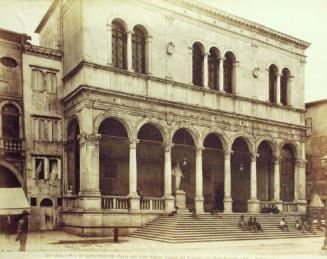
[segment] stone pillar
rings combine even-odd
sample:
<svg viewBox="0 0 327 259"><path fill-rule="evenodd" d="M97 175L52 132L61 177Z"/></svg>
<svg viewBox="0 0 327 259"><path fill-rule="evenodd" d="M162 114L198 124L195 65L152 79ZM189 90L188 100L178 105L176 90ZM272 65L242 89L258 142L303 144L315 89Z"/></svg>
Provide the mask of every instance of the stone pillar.
<svg viewBox="0 0 327 259"><path fill-rule="evenodd" d="M201 147L197 147L196 150L196 191L195 202L195 206L197 213L203 213L204 209L203 208L203 204L204 200L203 195L203 183L202 164L202 152L203 148Z"/></svg>
<svg viewBox="0 0 327 259"><path fill-rule="evenodd" d="M231 156L232 151L226 151L224 154L224 213L232 213L232 205L231 186L231 162L230 164Z"/></svg>
<svg viewBox="0 0 327 259"><path fill-rule="evenodd" d="M152 75L152 37L150 36L148 36L146 40L146 50L145 61L146 73L150 75L151 73Z"/></svg>
<svg viewBox="0 0 327 259"><path fill-rule="evenodd" d="M305 170L305 164L306 164L305 160L297 160L296 164L296 168L295 172L296 172L295 178L296 180L294 188L294 201L297 202L298 206L298 212L301 213L305 213L306 211L306 206L307 200L306 202L305 183L306 179Z"/></svg>
<svg viewBox="0 0 327 259"><path fill-rule="evenodd" d="M279 157L275 156L274 159L273 163L274 169L273 167L274 173L274 199L273 197L274 202L279 210L282 211L283 211L282 201L280 199L280 161Z"/></svg>
<svg viewBox="0 0 327 259"><path fill-rule="evenodd" d="M78 136L80 146L80 190L79 194L81 207L84 209L101 209L101 194L99 188L99 142L101 135L99 134L88 134L84 133Z"/></svg>
<svg viewBox="0 0 327 259"><path fill-rule="evenodd" d="M140 209L140 198L137 193L137 164L136 147L139 140L135 139L130 139L129 141L130 145L129 162L129 191L130 205L130 209L131 211Z"/></svg>
<svg viewBox="0 0 327 259"><path fill-rule="evenodd" d="M193 48L191 47L187 48L189 49L189 84L192 85L193 85Z"/></svg>
<svg viewBox="0 0 327 259"><path fill-rule="evenodd" d="M48 158L44 158L43 160L44 164L44 179L47 180L49 179L49 160Z"/></svg>
<svg viewBox="0 0 327 259"><path fill-rule="evenodd" d="M164 188L165 208L165 212L169 213L170 212L174 210L174 198L172 195L172 177L171 158L171 149L173 144L171 143L165 143L164 146Z"/></svg>
<svg viewBox="0 0 327 259"><path fill-rule="evenodd" d="M220 58L219 61L219 86L218 90L222 92L225 92L224 87L224 71L223 71L224 69L223 68L224 58Z"/></svg>
<svg viewBox="0 0 327 259"><path fill-rule="evenodd" d="M280 86L281 74L277 73L276 76L277 80L276 78L276 102L277 104L281 104L280 99L281 95Z"/></svg>
<svg viewBox="0 0 327 259"><path fill-rule="evenodd" d="M251 164L250 171L251 169L250 184L250 199L248 202L248 211L252 213L259 213L260 211L260 203L258 199L257 198L257 179L256 164L257 154L251 154Z"/></svg>
<svg viewBox="0 0 327 259"><path fill-rule="evenodd" d="M209 53L207 51L205 54L204 52L203 59L203 86L205 89L209 89L208 82L208 57Z"/></svg>
<svg viewBox="0 0 327 259"><path fill-rule="evenodd" d="M112 24L107 24L107 64L108 66L112 66Z"/></svg>
<svg viewBox="0 0 327 259"><path fill-rule="evenodd" d="M24 139L24 132L23 119L23 115L21 114L19 114L19 137L20 139ZM2 126L0 129L1 129L0 131L2 131Z"/></svg>
<svg viewBox="0 0 327 259"><path fill-rule="evenodd" d="M239 63L240 62L236 61L235 62L233 65L232 83L232 94L237 94L238 92L237 84L241 84L240 83L239 81L240 81L238 77L239 77Z"/></svg>
<svg viewBox="0 0 327 259"><path fill-rule="evenodd" d="M132 67L132 37L133 33L132 31L128 31L127 34L127 70L131 72L135 72L134 71Z"/></svg>
<svg viewBox="0 0 327 259"><path fill-rule="evenodd" d="M292 104L292 92L294 85L294 76L290 76L288 79L287 86L287 105L291 106Z"/></svg>

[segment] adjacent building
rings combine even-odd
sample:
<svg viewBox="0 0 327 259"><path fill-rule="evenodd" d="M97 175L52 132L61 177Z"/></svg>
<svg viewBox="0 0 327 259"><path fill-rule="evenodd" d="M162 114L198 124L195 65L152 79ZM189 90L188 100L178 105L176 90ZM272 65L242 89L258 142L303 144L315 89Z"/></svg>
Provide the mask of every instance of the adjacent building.
<svg viewBox="0 0 327 259"><path fill-rule="evenodd" d="M307 163L306 169L307 185L306 189L307 191L307 200L311 200L316 192L325 204L327 197L327 188L326 184L327 174L327 169L324 165L321 160L326 154L327 150L327 126L325 116L327 109L327 100L322 100L306 103L306 107L307 111L306 113L307 135L306 149Z"/></svg>
<svg viewBox="0 0 327 259"><path fill-rule="evenodd" d="M106 234L115 226L124 227L129 232L175 207L175 194L179 193L185 200L185 208L200 213L221 210L225 213L242 212L260 212L263 206L274 204L287 213L304 213L306 206L304 76L306 42L247 20L220 11L191 0L90 1L74 0L70 1L54 1L36 29L40 36L40 47L25 43L21 47L24 123L26 150L25 177L24 184L36 219L33 224L47 228L60 223L66 231L82 234ZM176 193L173 173L179 165L183 173L180 190Z"/></svg>

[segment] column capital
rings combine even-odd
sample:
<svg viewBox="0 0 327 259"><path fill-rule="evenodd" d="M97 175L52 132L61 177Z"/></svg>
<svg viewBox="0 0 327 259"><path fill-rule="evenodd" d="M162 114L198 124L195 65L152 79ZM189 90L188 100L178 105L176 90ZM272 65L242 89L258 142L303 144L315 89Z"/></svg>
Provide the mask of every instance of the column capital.
<svg viewBox="0 0 327 259"><path fill-rule="evenodd" d="M203 151L205 148L201 146L197 146L196 149L197 154L199 151L199 153Z"/></svg>
<svg viewBox="0 0 327 259"><path fill-rule="evenodd" d="M225 59L225 57L219 57L218 60L220 61L224 61Z"/></svg>
<svg viewBox="0 0 327 259"><path fill-rule="evenodd" d="M306 160L299 159L297 160L296 161L296 166L301 168L305 168L306 162Z"/></svg>
<svg viewBox="0 0 327 259"><path fill-rule="evenodd" d="M106 30L109 31L107 32L112 31L112 23L107 23L106 28Z"/></svg>
<svg viewBox="0 0 327 259"><path fill-rule="evenodd" d="M203 56L209 56L209 52L205 52L204 51Z"/></svg>
<svg viewBox="0 0 327 259"><path fill-rule="evenodd" d="M153 38L151 35L148 35L145 41L147 42L145 43L151 43Z"/></svg>
<svg viewBox="0 0 327 259"><path fill-rule="evenodd" d="M82 145L86 144L97 145L99 144L99 141L101 137L101 134L91 134L83 133L77 136L78 141L79 139L79 144Z"/></svg>
<svg viewBox="0 0 327 259"><path fill-rule="evenodd" d="M235 61L233 65L233 67L239 67L240 62L239 61Z"/></svg>
<svg viewBox="0 0 327 259"><path fill-rule="evenodd" d="M259 154L257 153L251 153L251 162L255 162L256 160L259 156Z"/></svg>
<svg viewBox="0 0 327 259"><path fill-rule="evenodd" d="M129 31L126 31L126 34L129 36L131 36L135 33L131 30L127 30Z"/></svg>
<svg viewBox="0 0 327 259"><path fill-rule="evenodd" d="M128 138L129 144L131 149L134 149L132 148L136 149L136 145L139 143L139 139L131 138L129 140Z"/></svg>
<svg viewBox="0 0 327 259"><path fill-rule="evenodd" d="M273 156L273 164L279 164L281 158L279 157L281 156Z"/></svg>
<svg viewBox="0 0 327 259"><path fill-rule="evenodd" d="M164 148L164 152L171 152L171 149L174 145L175 144L170 142L168 143L162 143L162 145Z"/></svg>
<svg viewBox="0 0 327 259"><path fill-rule="evenodd" d="M231 153L232 155L234 151L230 150L226 150L228 151L224 151L224 158L226 159L230 159L231 155Z"/></svg>

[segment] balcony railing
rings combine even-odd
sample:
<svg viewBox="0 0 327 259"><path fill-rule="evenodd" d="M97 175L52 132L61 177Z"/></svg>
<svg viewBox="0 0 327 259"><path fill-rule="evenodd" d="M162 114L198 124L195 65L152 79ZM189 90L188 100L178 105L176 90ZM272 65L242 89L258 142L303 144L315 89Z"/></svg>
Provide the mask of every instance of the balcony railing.
<svg viewBox="0 0 327 259"><path fill-rule="evenodd" d="M101 199L101 203L102 209L106 209L121 210L128 210L130 206L129 198L125 196L102 196Z"/></svg>
<svg viewBox="0 0 327 259"><path fill-rule="evenodd" d="M142 210L159 211L163 211L164 209L164 199L162 198L148 197L144 197L140 202L140 209Z"/></svg>
<svg viewBox="0 0 327 259"><path fill-rule="evenodd" d="M1 139L0 137L0 149L2 149L6 152L21 152L23 149L23 142L21 139L11 138L2 137Z"/></svg>
<svg viewBox="0 0 327 259"><path fill-rule="evenodd" d="M292 212L296 212L298 211L297 204L293 202L281 202L282 206L282 211L280 212L284 212L288 213ZM261 211L265 208L272 208L278 205L277 204L277 203L273 201L260 201L260 211L263 212Z"/></svg>

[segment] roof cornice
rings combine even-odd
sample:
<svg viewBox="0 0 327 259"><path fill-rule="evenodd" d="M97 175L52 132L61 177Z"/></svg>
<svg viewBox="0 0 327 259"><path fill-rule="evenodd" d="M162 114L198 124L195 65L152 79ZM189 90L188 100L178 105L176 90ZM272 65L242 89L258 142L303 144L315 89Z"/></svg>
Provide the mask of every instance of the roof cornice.
<svg viewBox="0 0 327 259"><path fill-rule="evenodd" d="M297 38L278 31L265 26L228 13L207 5L198 2L193 0L164 0L173 4L177 4L202 13L220 20L228 21L229 23L246 28L249 30L254 31L263 35L271 37L281 41L287 42L295 45L303 50L307 49L310 45L310 43Z"/></svg>
<svg viewBox="0 0 327 259"><path fill-rule="evenodd" d="M62 52L60 50L56 50L38 46L33 45L29 44L25 44L23 47L24 52L31 53L35 55L42 56L47 58L51 58L55 59L60 60L62 56Z"/></svg>

